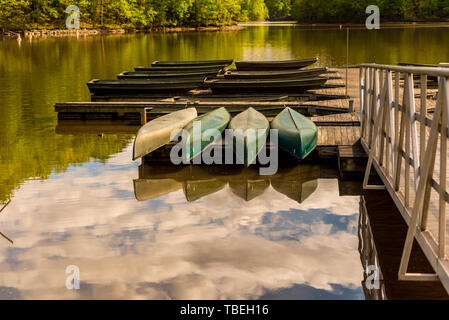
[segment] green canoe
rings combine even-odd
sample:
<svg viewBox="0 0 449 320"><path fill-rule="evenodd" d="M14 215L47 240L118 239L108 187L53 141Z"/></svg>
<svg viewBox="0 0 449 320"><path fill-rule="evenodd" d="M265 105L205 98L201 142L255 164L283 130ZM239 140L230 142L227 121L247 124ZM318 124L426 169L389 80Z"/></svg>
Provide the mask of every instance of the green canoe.
<svg viewBox="0 0 449 320"><path fill-rule="evenodd" d="M229 128L233 130L234 138L235 142L234 151L236 153L236 157L247 166L253 163L261 150L264 146L269 132L269 122L263 114L251 107L240 113L233 118L229 124ZM243 142L243 154L239 154L239 148L240 147Z"/></svg>
<svg viewBox="0 0 449 320"><path fill-rule="evenodd" d="M187 124L184 128L184 130L188 135L187 141L184 142L187 144L186 153L186 162L191 160L198 155L208 146L214 142L214 138L206 139L203 140L202 138L206 131L210 129L217 129L221 133L225 130L231 118L229 112L223 107L221 107L198 117ZM198 121L201 126L201 131L197 134L194 135L194 123L198 123Z"/></svg>
<svg viewBox="0 0 449 320"><path fill-rule="evenodd" d="M271 127L278 130L278 141L279 147L296 157L303 160L316 147L318 138L317 129L316 125L310 120L304 116L288 107L287 107L278 115L274 118L271 124Z"/></svg>

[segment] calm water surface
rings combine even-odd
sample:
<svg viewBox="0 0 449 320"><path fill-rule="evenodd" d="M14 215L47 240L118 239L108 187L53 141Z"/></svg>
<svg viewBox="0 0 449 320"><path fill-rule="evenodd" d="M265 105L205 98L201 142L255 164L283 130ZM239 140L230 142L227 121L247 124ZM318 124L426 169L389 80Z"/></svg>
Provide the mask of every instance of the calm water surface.
<svg viewBox="0 0 449 320"><path fill-rule="evenodd" d="M102 139L95 133L66 133L57 130L58 121L53 109L54 102L89 100L89 94L85 83L93 78L114 78L116 74L140 65L149 65L153 60L178 59L183 60L232 58L253 60L286 59L319 56L322 67L345 64L346 32L337 30L315 30L283 26L256 26L237 32L216 32L128 35L78 38L59 38L0 41L0 105L2 125L0 131L0 204L12 201L0 214L0 232L14 243L0 236L0 298L166 298L209 299L220 298L363 299L363 269L358 251L359 240L357 234L360 196L339 196L338 179L322 174L323 168L307 167L287 168L267 181L250 171L212 172L199 168L184 168L178 172L145 166L131 160L133 134L106 134ZM350 64L365 62L394 63L401 61L432 63L446 61L449 54L449 28L412 28L373 31L351 30ZM65 289L65 268L71 264L79 266L81 273L81 290L75 292Z"/></svg>

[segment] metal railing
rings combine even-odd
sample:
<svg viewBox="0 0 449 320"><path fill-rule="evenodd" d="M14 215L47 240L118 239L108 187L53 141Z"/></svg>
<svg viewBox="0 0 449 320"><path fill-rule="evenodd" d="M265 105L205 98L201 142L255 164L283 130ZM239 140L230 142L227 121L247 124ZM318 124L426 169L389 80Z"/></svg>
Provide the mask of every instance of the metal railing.
<svg viewBox="0 0 449 320"><path fill-rule="evenodd" d="M363 185L365 189L387 189L408 225L408 230L399 271L399 279L424 281L440 279L449 292L449 264L446 258L446 206L449 196L446 191L447 177L447 147L449 112L449 69L436 67L410 67L368 64L362 64L360 68L361 142L369 157ZM407 272L412 247L415 237L435 270L435 274L411 273ZM369 184L370 171L373 165L385 185L375 185ZM436 101L428 98L429 90L427 85L430 78L437 84ZM434 109L429 109L430 104L434 104Z"/></svg>

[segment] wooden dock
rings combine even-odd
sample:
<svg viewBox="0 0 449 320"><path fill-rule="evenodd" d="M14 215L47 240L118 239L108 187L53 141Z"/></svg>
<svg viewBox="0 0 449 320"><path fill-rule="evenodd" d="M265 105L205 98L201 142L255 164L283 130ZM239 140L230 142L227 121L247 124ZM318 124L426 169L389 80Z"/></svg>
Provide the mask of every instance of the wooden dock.
<svg viewBox="0 0 449 320"><path fill-rule="evenodd" d="M183 108L195 107L200 115L220 107L225 107L233 115L252 107L263 113L270 121L287 106L301 113L311 117L318 127L318 144L314 155L321 159L337 159L340 166L345 169L340 172L345 175L352 169L355 174L362 174L360 167L367 162L359 143L360 137L360 117L358 111L356 90L351 90L352 95L346 98L343 78L344 74L338 69L330 69L328 84L319 89L304 93L249 94L212 94L207 90L197 90L186 96L142 95L125 96L121 95L92 96L92 102L68 102L55 104L55 110L58 114L59 121L57 128L58 133L65 134L74 134L83 132L83 125L77 124L76 120L87 120L98 119L105 123L116 120L125 120L115 128L124 133L136 132L139 125L158 117ZM115 131L110 123L100 126L91 125L92 121L86 121L84 125L85 132L102 134ZM159 153L154 154L154 158L162 158L168 156L163 147ZM351 154L342 150L359 150Z"/></svg>

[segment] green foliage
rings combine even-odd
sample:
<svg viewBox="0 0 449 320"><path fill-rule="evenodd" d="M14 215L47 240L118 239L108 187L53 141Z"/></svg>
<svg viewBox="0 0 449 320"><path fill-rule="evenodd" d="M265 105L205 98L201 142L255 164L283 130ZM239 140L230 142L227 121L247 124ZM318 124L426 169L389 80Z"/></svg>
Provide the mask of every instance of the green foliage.
<svg viewBox="0 0 449 320"><path fill-rule="evenodd" d="M356 1L350 0L293 0L292 9L292 17L301 22L350 22L363 23L367 16L365 13L365 8L370 5L376 5L380 8L381 20L386 21L430 21L447 20L449 16L449 0L360 0Z"/></svg>
<svg viewBox="0 0 449 320"><path fill-rule="evenodd" d="M269 12L269 17L271 20L275 20L279 19L288 18L290 17L291 10L292 0L265 0L265 3Z"/></svg>

